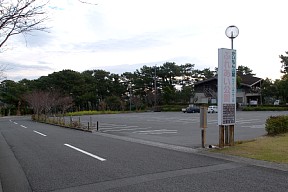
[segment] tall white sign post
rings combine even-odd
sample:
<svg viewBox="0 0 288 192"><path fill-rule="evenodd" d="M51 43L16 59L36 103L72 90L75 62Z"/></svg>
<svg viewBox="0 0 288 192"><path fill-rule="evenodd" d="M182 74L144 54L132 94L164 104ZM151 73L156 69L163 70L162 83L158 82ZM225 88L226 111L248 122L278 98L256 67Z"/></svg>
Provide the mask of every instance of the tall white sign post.
<svg viewBox="0 0 288 192"><path fill-rule="evenodd" d="M236 68L236 50L230 49L226 49L222 48L218 50L218 115L219 137L219 147L224 147L224 127L227 126L229 127L229 144L232 145L234 144L234 127L236 120L236 91L237 93L236 84L237 79ZM227 134L228 136L228 131Z"/></svg>

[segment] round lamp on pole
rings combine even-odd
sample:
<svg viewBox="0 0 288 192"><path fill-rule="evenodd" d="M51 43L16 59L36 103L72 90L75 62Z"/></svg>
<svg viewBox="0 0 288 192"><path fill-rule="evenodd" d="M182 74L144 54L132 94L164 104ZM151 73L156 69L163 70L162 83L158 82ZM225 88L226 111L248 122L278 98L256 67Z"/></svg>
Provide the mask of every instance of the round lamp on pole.
<svg viewBox="0 0 288 192"><path fill-rule="evenodd" d="M233 49L233 39L237 37L239 34L239 30L236 26L232 25L228 27L227 26L225 33L227 37L231 39L231 49Z"/></svg>

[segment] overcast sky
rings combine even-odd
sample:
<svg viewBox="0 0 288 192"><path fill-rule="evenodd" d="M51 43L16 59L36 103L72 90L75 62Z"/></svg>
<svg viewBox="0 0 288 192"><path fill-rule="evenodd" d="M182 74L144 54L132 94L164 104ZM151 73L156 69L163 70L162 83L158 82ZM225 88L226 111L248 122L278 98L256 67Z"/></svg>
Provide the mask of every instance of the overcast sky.
<svg viewBox="0 0 288 192"><path fill-rule="evenodd" d="M78 0L51 0L48 9L50 19L47 23L50 33L36 32L25 38L21 35L11 38L8 43L9 50L1 53L0 64L8 64L7 79L18 80L25 78L32 79L65 69L70 69L81 72L85 70L98 69L103 69L113 73L133 72L145 65L152 66L161 65L165 62L175 62L179 65L187 63L195 64L196 69L210 68L212 71L218 64L218 48L231 48L231 41L225 35L226 28L231 25L236 25L239 29L239 35L234 41L234 47L237 51L237 65L244 65L252 69L256 76L264 78L279 79L281 66L279 55L288 50L287 0L244 0L240 1L222 0L115 0L86 0L98 4L96 5L81 4Z"/></svg>

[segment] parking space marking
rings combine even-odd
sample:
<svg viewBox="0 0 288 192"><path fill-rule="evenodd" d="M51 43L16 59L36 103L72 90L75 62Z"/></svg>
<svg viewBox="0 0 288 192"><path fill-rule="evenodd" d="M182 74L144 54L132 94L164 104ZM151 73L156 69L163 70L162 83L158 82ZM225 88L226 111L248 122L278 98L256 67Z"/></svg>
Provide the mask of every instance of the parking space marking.
<svg viewBox="0 0 288 192"><path fill-rule="evenodd" d="M146 129L150 129L148 128L129 128L125 129L126 128L122 129L111 129L107 130L107 129L102 131L101 129L101 132L114 132L129 131L139 130L143 129L141 130Z"/></svg>
<svg viewBox="0 0 288 192"><path fill-rule="evenodd" d="M257 121L259 121L259 119L249 119L245 120L238 120L240 121L236 120L236 124L245 124Z"/></svg>
<svg viewBox="0 0 288 192"><path fill-rule="evenodd" d="M168 134L177 134L178 132L178 130L170 130L166 129L163 129L159 130L154 130L140 131L136 131L132 133L143 134L147 135L149 134L153 135Z"/></svg>
<svg viewBox="0 0 288 192"><path fill-rule="evenodd" d="M107 160L103 158L95 155L93 154L78 148L68 144L64 144L64 145L77 151L87 155L96 159L100 161L105 161Z"/></svg>
<svg viewBox="0 0 288 192"><path fill-rule="evenodd" d="M22 127L27 129L27 127L23 125L19 125Z"/></svg>
<svg viewBox="0 0 288 192"><path fill-rule="evenodd" d="M116 125L112 127L111 126L107 126L106 129L104 126L104 129L101 125L101 130L112 130L122 128L130 129L128 128L134 129L132 128L137 128L140 126L128 126L124 125L116 126Z"/></svg>
<svg viewBox="0 0 288 192"><path fill-rule="evenodd" d="M244 125L240 127L248 128L257 129L264 129L265 128L265 124L260 124L262 125L256 125L244 126Z"/></svg>

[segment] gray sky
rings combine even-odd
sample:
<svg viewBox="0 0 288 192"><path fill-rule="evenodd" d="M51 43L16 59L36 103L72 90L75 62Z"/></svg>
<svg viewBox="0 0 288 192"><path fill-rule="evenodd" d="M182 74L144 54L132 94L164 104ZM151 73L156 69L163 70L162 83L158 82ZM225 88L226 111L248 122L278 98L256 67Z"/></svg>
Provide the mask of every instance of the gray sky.
<svg viewBox="0 0 288 192"><path fill-rule="evenodd" d="M0 55L0 64L8 64L8 71L6 72L8 79L17 80L25 78L32 79L65 69L71 69L79 72L91 69L103 69L115 73L132 72L144 66L161 65L165 62L175 62L179 65L187 63L195 64L196 69L210 68L212 71L218 64L218 48L231 48L231 41L225 36L225 29L231 25L235 25L239 28L240 34L234 41L234 47L237 51L237 65L249 66L258 77L275 79L280 78L280 70L281 66L279 55L288 51L288 35L287 14L288 0L282 0L244 0L240 1L222 0L110 0L86 0L90 2L94 2L98 5L83 4L76 0L51 0L48 9L50 19L46 26L51 27L50 33L36 32L25 38L21 35L11 38L7 44L9 49Z"/></svg>

